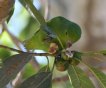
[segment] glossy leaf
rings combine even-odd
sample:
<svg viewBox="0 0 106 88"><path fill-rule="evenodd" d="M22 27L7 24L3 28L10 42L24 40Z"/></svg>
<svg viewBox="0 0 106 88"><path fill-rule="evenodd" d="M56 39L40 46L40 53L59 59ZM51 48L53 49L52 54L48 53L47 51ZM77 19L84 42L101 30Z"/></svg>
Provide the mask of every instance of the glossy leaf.
<svg viewBox="0 0 106 88"><path fill-rule="evenodd" d="M55 36L56 35L59 42L61 46L66 48L67 42L69 42L73 43L79 40L81 36L81 30L79 26L80 25L78 25L75 23L70 21L63 17L59 16L57 17L56 17L47 22L47 25L50 29L50 31L51 29L54 34L55 32Z"/></svg>
<svg viewBox="0 0 106 88"><path fill-rule="evenodd" d="M25 46L27 49L40 49L40 50L47 50L50 44L50 42L56 42L57 44L60 47L60 50L61 48L67 48L67 44L68 42L73 43L80 39L81 36L81 30L80 27L76 24L66 19L64 17L56 17L51 20L49 22L47 22L47 28L48 28L48 30L50 31L49 33L51 34L48 34L47 31L43 30L43 28L40 28L40 30L34 34L34 36L28 40L26 40L26 42L25 42ZM51 40L49 40L49 44L48 41L44 41L44 40L47 40L47 37L48 37L48 40L49 38L53 38ZM48 35L50 36L48 37ZM54 35L54 36L53 36ZM60 46L61 46L61 47Z"/></svg>
<svg viewBox="0 0 106 88"><path fill-rule="evenodd" d="M91 81L87 76L80 68L72 66L70 66L68 70L69 77L71 82L72 82L73 88L95 88L92 83Z"/></svg>
<svg viewBox="0 0 106 88"><path fill-rule="evenodd" d="M26 80L21 84L19 88L51 88L51 85L52 81L51 83L52 79L52 73L50 72L42 72L37 74L36 74L32 76Z"/></svg>
<svg viewBox="0 0 106 88"><path fill-rule="evenodd" d="M100 71L95 68L91 67L90 69L93 74L99 82L102 87L102 88L106 88L106 75Z"/></svg>
<svg viewBox="0 0 106 88"><path fill-rule="evenodd" d="M8 58L3 64L2 68L0 70L0 88L2 88L6 86L9 82L10 81L13 79L14 79L14 78L17 74L23 67L32 57L33 56L27 53L23 53L21 54L14 55Z"/></svg>

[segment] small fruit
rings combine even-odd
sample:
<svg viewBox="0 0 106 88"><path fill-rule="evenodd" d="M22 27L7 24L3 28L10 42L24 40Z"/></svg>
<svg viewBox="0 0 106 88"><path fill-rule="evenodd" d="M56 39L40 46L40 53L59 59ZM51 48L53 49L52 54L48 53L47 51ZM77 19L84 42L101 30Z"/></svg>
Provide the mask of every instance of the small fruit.
<svg viewBox="0 0 106 88"><path fill-rule="evenodd" d="M65 60L70 60L70 58L73 58L73 51L70 50L70 48L68 49L67 47L67 49L62 51L61 53L61 57Z"/></svg>
<svg viewBox="0 0 106 88"><path fill-rule="evenodd" d="M55 66L56 64L56 69L59 71L66 71L67 70L69 66L69 62L64 60L59 60L61 61L56 61Z"/></svg>
<svg viewBox="0 0 106 88"><path fill-rule="evenodd" d="M57 70L60 71L64 71L68 69L69 65L69 60L64 60L61 54L62 53L58 53L56 57L55 58L55 65Z"/></svg>
<svg viewBox="0 0 106 88"><path fill-rule="evenodd" d="M58 48L58 45L55 43L50 43L49 52L49 53L53 54L57 52Z"/></svg>
<svg viewBox="0 0 106 88"><path fill-rule="evenodd" d="M61 55L61 57L65 60L69 60L69 58L66 54L66 52L62 52Z"/></svg>

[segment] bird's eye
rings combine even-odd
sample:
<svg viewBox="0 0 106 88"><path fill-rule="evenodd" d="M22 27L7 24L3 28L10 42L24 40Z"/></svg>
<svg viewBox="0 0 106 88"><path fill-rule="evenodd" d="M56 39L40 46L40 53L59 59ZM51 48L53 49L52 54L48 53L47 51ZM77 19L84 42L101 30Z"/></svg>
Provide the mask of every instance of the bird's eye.
<svg viewBox="0 0 106 88"><path fill-rule="evenodd" d="M61 58L61 55L57 55L56 58Z"/></svg>

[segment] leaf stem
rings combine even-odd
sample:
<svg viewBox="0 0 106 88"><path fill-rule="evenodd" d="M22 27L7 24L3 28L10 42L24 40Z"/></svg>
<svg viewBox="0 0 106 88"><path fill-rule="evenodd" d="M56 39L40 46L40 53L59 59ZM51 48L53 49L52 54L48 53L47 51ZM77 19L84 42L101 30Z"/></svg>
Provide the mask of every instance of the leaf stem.
<svg viewBox="0 0 106 88"><path fill-rule="evenodd" d="M36 16L37 21L41 24L39 25L45 25L46 24L45 21L44 17L42 16L36 8L31 1L32 0L25 0L25 2L28 7L31 11L33 14L35 18Z"/></svg>
<svg viewBox="0 0 106 88"><path fill-rule="evenodd" d="M23 53L23 51L12 48L2 45L0 45L1 48L3 48L13 51L20 53Z"/></svg>
<svg viewBox="0 0 106 88"><path fill-rule="evenodd" d="M49 60L48 56L46 56L47 60L47 66L46 71L48 71L49 67Z"/></svg>
<svg viewBox="0 0 106 88"><path fill-rule="evenodd" d="M79 60L82 64L83 64L88 68L91 73L92 71L92 73L100 83L101 84L103 88L105 88L105 86L104 85L96 74L90 67L90 66L85 63L83 63L83 62Z"/></svg>

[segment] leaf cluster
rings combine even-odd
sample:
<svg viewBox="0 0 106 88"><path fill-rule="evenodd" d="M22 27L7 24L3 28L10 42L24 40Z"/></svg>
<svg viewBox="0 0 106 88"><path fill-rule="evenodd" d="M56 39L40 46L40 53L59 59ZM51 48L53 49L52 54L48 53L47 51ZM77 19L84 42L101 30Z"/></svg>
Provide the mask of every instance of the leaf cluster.
<svg viewBox="0 0 106 88"><path fill-rule="evenodd" d="M72 45L80 39L81 35L81 29L79 25L63 17L59 16L52 19L46 22L34 6L32 1L30 0L19 0L20 2L25 8L30 9L31 14L33 14L33 18L38 21L40 26L39 25L38 30L35 30L32 36L28 39L24 41L24 47L30 52L25 52L9 48L8 49L15 51L16 51L20 54L17 54L9 56L10 55L10 52L6 51L4 51L9 57L8 58L4 57L2 57L2 52L0 52L0 56L3 58L7 58L3 61L1 68L0 69L0 88L5 88L8 83L11 82L24 67L24 66L32 60L34 56L39 55L44 55L47 57L47 55L50 55L54 57L54 60L52 69L50 69L49 64L49 59L47 58L48 62L47 65L42 68L36 73L29 77L21 83L18 87L19 88L51 88L52 86L53 73L55 68L55 66L57 70L62 72L66 71L68 74L68 80L66 81L70 81L71 87L74 88L95 88L94 84L84 71L79 67L78 66L79 63L81 63L85 65L94 76L97 80L102 88L106 88L106 75L102 72L93 67L90 66L83 63L82 60L83 53L77 51L71 50ZM36 49L46 51L44 52L48 52L45 54L41 54L33 53L34 49L35 51ZM106 55L106 50L104 50L97 53L100 53L98 54ZM9 21L10 18L6 20ZM4 50L8 47L3 47L5 48ZM11 17L11 14L8 16Z"/></svg>

